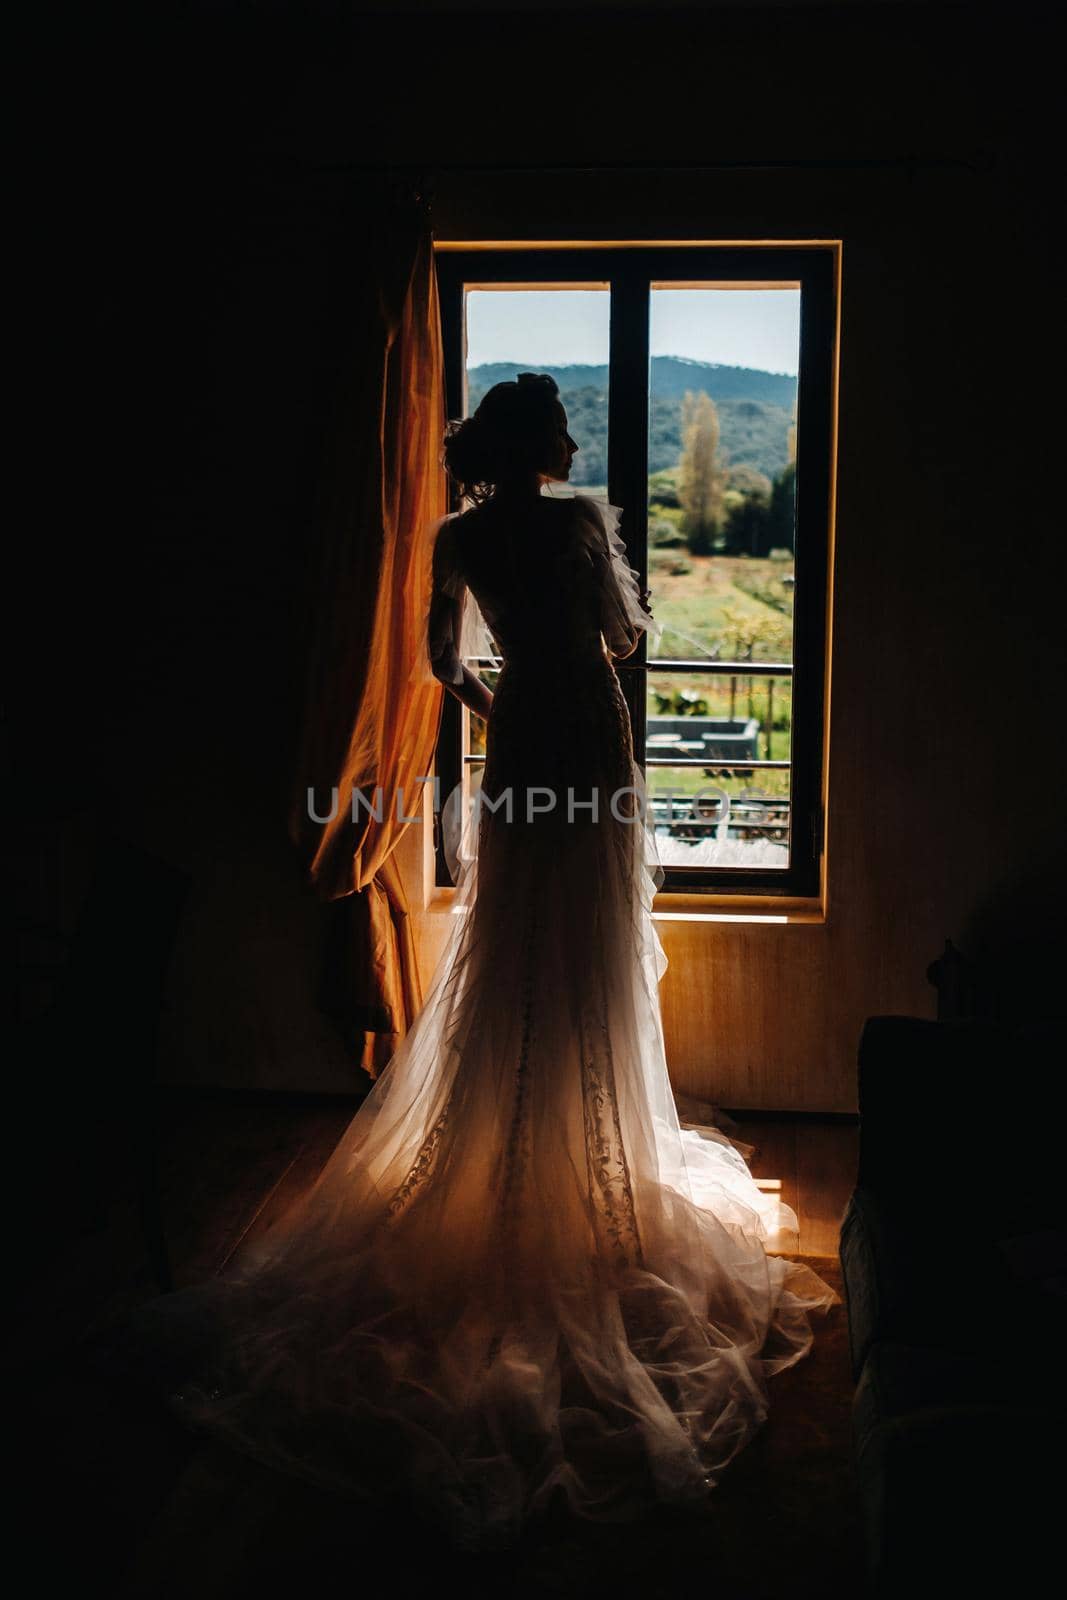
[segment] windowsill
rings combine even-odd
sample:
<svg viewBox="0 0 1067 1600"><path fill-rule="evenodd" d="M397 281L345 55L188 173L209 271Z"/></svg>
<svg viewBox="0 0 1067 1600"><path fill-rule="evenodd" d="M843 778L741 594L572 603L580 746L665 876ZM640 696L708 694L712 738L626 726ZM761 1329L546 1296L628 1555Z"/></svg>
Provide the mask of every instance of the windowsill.
<svg viewBox="0 0 1067 1600"><path fill-rule="evenodd" d="M786 897L766 895L748 895L744 896L674 892L656 895L653 902L652 919L659 922L719 922L778 925L785 924L825 925L828 919L825 906L819 898Z"/></svg>
<svg viewBox="0 0 1067 1600"><path fill-rule="evenodd" d="M657 922L736 923L755 925L826 925L828 917L821 900L767 896L741 896L672 893L655 896L651 917ZM454 910L455 889L435 885L424 901L424 909L431 914L448 914Z"/></svg>

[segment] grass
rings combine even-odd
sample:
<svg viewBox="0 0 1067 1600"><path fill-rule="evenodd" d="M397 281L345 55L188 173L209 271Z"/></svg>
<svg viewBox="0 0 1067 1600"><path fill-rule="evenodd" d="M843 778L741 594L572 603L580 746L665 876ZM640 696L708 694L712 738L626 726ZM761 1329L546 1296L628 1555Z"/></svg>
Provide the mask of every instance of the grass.
<svg viewBox="0 0 1067 1600"><path fill-rule="evenodd" d="M651 553L649 583L653 613L665 629L659 652L664 655L695 655L718 648L723 655L744 654L751 642L754 660L791 659L792 597L786 590L786 613L743 588L741 584L766 587L768 592L781 593L780 581L784 571L791 572L793 566L767 559L720 556L693 556L681 551L659 550ZM681 555L689 571L671 572Z"/></svg>

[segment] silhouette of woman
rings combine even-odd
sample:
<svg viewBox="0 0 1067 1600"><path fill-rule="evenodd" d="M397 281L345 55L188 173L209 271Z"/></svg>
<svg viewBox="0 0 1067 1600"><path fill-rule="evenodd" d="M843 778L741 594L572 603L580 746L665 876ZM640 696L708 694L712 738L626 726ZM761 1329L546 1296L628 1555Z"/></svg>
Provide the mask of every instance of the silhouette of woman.
<svg viewBox="0 0 1067 1600"><path fill-rule="evenodd" d="M471 418L448 426L444 463L474 504L436 527L426 666L488 724L480 800L456 822L458 878L449 935L423 1008L308 1195L225 1275L186 1299L190 1317L212 1338L171 1403L187 1418L275 1465L361 1497L406 1496L465 1548L507 1543L558 1495L580 1516L620 1520L659 1500L698 1505L767 1414L766 1377L802 1357L813 1339L808 1314L837 1298L808 1266L767 1253L777 1228L797 1219L756 1186L740 1153L721 1132L679 1127L665 1057L657 986L667 963L650 914L660 868L614 657L626 656L655 625L617 533L618 509L589 497L542 493L567 478L576 446L551 377L525 373L490 390ZM462 659L472 624L489 631L503 660L494 696Z"/></svg>

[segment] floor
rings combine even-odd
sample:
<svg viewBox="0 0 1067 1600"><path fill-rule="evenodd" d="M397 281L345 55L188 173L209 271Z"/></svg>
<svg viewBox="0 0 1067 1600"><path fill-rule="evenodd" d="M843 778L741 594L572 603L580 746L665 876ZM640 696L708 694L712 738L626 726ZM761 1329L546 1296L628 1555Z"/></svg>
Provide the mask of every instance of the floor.
<svg viewBox="0 0 1067 1600"><path fill-rule="evenodd" d="M604 1592L680 1598L694 1585L724 1600L798 1600L807 1595L851 1600L862 1592L859 1527L847 1463L850 1390L843 1305L828 1312L811 1356L776 1380L771 1419L719 1486L715 1514L695 1526L668 1515L635 1528L613 1529L565 1521L522 1549L479 1558L443 1552L404 1523L393 1526L266 1473L186 1434L175 1423L124 1406L64 1363L74 1329L90 1306L122 1293L143 1268L144 1250L136 1218L117 1214L108 1239L83 1238L54 1261L23 1305L22 1357L26 1438L14 1448L24 1462L25 1528L45 1527L31 1547L39 1587L52 1579L119 1600L244 1600L271 1594L302 1595L342 1579L366 1596L404 1597L455 1582L477 1596L574 1597ZM175 1287L210 1276L311 1183L352 1115L353 1103L277 1104L174 1097L165 1110L159 1174L163 1219ZM755 1177L777 1188L798 1217L799 1234L779 1240L782 1252L825 1258L818 1269L840 1286L836 1232L854 1181L858 1129L840 1121L771 1119L734 1113L725 1131L755 1148L749 1161Z"/></svg>
<svg viewBox="0 0 1067 1600"><path fill-rule="evenodd" d="M799 1234L778 1244L782 1252L818 1256L837 1255L840 1223L855 1183L858 1148L858 1124L854 1121L808 1118L789 1120L747 1117L733 1112L731 1136L757 1147L749 1162L754 1177L758 1180L781 1180L780 1196L798 1216Z"/></svg>

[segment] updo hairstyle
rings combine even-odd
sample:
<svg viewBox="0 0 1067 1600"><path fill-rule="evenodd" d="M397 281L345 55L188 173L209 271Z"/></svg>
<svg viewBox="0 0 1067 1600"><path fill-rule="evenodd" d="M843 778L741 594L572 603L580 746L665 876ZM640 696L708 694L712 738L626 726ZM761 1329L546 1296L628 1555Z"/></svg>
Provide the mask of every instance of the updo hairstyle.
<svg viewBox="0 0 1067 1600"><path fill-rule="evenodd" d="M489 388L471 417L447 423L443 459L447 471L463 496L481 505L502 481L543 470L550 457L558 386L550 374L520 373L515 381L503 381Z"/></svg>

